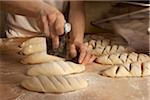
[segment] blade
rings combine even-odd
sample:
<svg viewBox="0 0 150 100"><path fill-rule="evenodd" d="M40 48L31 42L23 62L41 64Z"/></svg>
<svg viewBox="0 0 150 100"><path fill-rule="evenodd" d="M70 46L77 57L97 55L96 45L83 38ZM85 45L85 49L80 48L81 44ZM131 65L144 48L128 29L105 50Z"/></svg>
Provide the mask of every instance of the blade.
<svg viewBox="0 0 150 100"><path fill-rule="evenodd" d="M63 35L59 37L59 47L54 49L53 50L52 43L52 39L48 37L46 37L47 52L49 54L57 56L64 57L66 58L67 56L67 45L69 38L69 34L68 34L71 30L71 24L70 23L66 23L66 20L64 23L64 31L65 31Z"/></svg>
<svg viewBox="0 0 150 100"><path fill-rule="evenodd" d="M46 37L47 50L47 54L53 55L61 57L66 57L67 53L67 44L68 40L67 37L69 36L66 35L64 35L60 37L59 46L58 48L54 48L53 50L52 43L52 39L48 37Z"/></svg>

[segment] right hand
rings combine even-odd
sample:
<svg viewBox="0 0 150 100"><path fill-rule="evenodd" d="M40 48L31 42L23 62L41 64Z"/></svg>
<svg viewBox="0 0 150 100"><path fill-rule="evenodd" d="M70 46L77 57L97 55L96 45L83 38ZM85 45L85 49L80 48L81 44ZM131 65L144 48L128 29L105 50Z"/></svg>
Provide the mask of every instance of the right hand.
<svg viewBox="0 0 150 100"><path fill-rule="evenodd" d="M42 32L44 32L46 36L51 38L52 40L52 44L53 48L58 48L59 46L59 35L63 35L64 31L64 24L65 20L63 14L58 10L54 7L52 6L48 6L50 5L46 6L45 4L45 6L41 8L40 15L40 17L38 19L39 27L41 28Z"/></svg>

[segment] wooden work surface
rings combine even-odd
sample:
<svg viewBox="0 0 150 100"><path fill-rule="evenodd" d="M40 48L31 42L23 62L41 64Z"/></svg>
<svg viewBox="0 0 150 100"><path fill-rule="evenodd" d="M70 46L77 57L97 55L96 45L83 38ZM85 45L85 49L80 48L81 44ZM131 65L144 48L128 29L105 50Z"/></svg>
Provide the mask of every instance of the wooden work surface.
<svg viewBox="0 0 150 100"><path fill-rule="evenodd" d="M21 42L25 40L26 39L0 39L0 100L150 100L150 77L136 78L110 78L102 76L97 74L101 70L105 68L106 68L106 66L95 64L94 63L90 65L86 66L86 71L80 75L87 80L89 84L88 87L83 89L67 93L57 94L47 93L43 93L31 92L24 89L20 86L20 82L26 78L27 78L26 74L27 68L28 70L29 65L24 65L19 63L19 62L22 57L22 56L17 54L19 50L18 46Z"/></svg>

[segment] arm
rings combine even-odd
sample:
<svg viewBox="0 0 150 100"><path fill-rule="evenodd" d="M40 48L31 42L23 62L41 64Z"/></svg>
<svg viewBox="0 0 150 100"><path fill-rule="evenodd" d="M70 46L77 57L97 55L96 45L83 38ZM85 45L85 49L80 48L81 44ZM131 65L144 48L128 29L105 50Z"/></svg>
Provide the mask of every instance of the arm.
<svg viewBox="0 0 150 100"><path fill-rule="evenodd" d="M71 34L72 36L72 40L77 41L83 42L85 27L85 14L84 7L84 3L79 1L73 1L71 2L70 3L70 8L69 17L69 21L72 25L72 30Z"/></svg>
<svg viewBox="0 0 150 100"><path fill-rule="evenodd" d="M69 48L70 56L72 57L76 57L77 55L77 50L80 54L79 55L78 62L83 64L87 64L93 62L93 61L95 58L95 56L91 55L91 53L88 49L83 43L84 34L85 28L85 18L84 3L83 1L71 1L70 4L69 22L70 22L72 26L72 30L70 36L70 50Z"/></svg>
<svg viewBox="0 0 150 100"><path fill-rule="evenodd" d="M40 7L42 8L43 7L41 6L45 4L40 0L25 1L24 0L20 1L22 0L17 0L13 1L1 1L1 8L3 9L0 9L10 13L17 14L25 16L36 17L40 10L39 6Z"/></svg>
<svg viewBox="0 0 150 100"><path fill-rule="evenodd" d="M37 19L39 28L40 28L42 33L45 33L45 35L51 37L52 39L53 47L56 48L59 46L59 35L62 35L64 32L64 17L63 15L58 9L51 5L46 4L43 0L32 0L28 1L22 0L15 0L13 1L1 1L2 9L3 10L13 14L17 14L22 15L28 17L35 17L33 18Z"/></svg>

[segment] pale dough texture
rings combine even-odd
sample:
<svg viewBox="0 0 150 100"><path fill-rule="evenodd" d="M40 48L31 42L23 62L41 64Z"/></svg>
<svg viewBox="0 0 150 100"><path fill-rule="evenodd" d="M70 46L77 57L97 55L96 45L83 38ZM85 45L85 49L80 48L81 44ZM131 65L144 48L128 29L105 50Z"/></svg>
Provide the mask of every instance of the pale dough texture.
<svg viewBox="0 0 150 100"><path fill-rule="evenodd" d="M21 60L21 63L26 64L37 64L49 62L51 61L64 60L63 58L51 55L46 54L46 52L37 52L39 53L35 53L25 57Z"/></svg>
<svg viewBox="0 0 150 100"><path fill-rule="evenodd" d="M106 47L104 46L112 45L112 44L111 40L107 39L104 39L100 40L91 40L85 43L89 46L91 46L93 48ZM89 44L87 44L87 43L88 43Z"/></svg>
<svg viewBox="0 0 150 100"><path fill-rule="evenodd" d="M49 76L50 75L65 75L74 73L78 73L83 71L85 70L85 66L80 64L78 64L68 61L64 62L66 61L51 61L53 62L46 63L35 65L33 66L35 67L30 68L27 72L27 74L32 76L45 75Z"/></svg>
<svg viewBox="0 0 150 100"><path fill-rule="evenodd" d="M108 46L96 48L92 50L92 54L95 54L93 55L99 56L109 54L120 53L127 52L127 49L124 47L120 45L111 45L113 46Z"/></svg>
<svg viewBox="0 0 150 100"><path fill-rule="evenodd" d="M21 83L22 87L23 87L28 90L32 91L41 92L48 92L57 93L68 92L84 88L88 86L88 85L87 81L86 81L80 77L76 77L64 76L38 76L34 77L27 79L21 82L23 83Z"/></svg>
<svg viewBox="0 0 150 100"><path fill-rule="evenodd" d="M44 37L35 37L30 39L29 39L23 42L19 47L23 48L30 45L35 44L37 44L42 43L40 44L46 43L46 38Z"/></svg>
<svg viewBox="0 0 150 100"><path fill-rule="evenodd" d="M131 63L125 63L120 65L116 65L109 68L101 72L102 75L110 77L134 77L149 76L150 74L150 61L146 61L148 62L138 63L139 62Z"/></svg>
<svg viewBox="0 0 150 100"><path fill-rule="evenodd" d="M133 52L131 53L117 53L108 55L104 55L97 57L96 62L102 64L112 64L110 65L117 64L122 64L126 62L130 63L135 62L142 62L149 61L150 59L150 57L148 55L144 54L138 54Z"/></svg>
<svg viewBox="0 0 150 100"><path fill-rule="evenodd" d="M89 42L85 42L85 45L89 48L93 55L98 56L104 55L107 54L122 53L131 51L130 50L130 48L125 47L121 45L117 45L113 44L114 43L110 40L108 39L104 39L102 40L90 40Z"/></svg>
<svg viewBox="0 0 150 100"><path fill-rule="evenodd" d="M44 51L43 52L45 51L46 53L46 42L43 43L35 44L31 44L21 49L21 51L19 53L23 55L29 55L35 53Z"/></svg>

